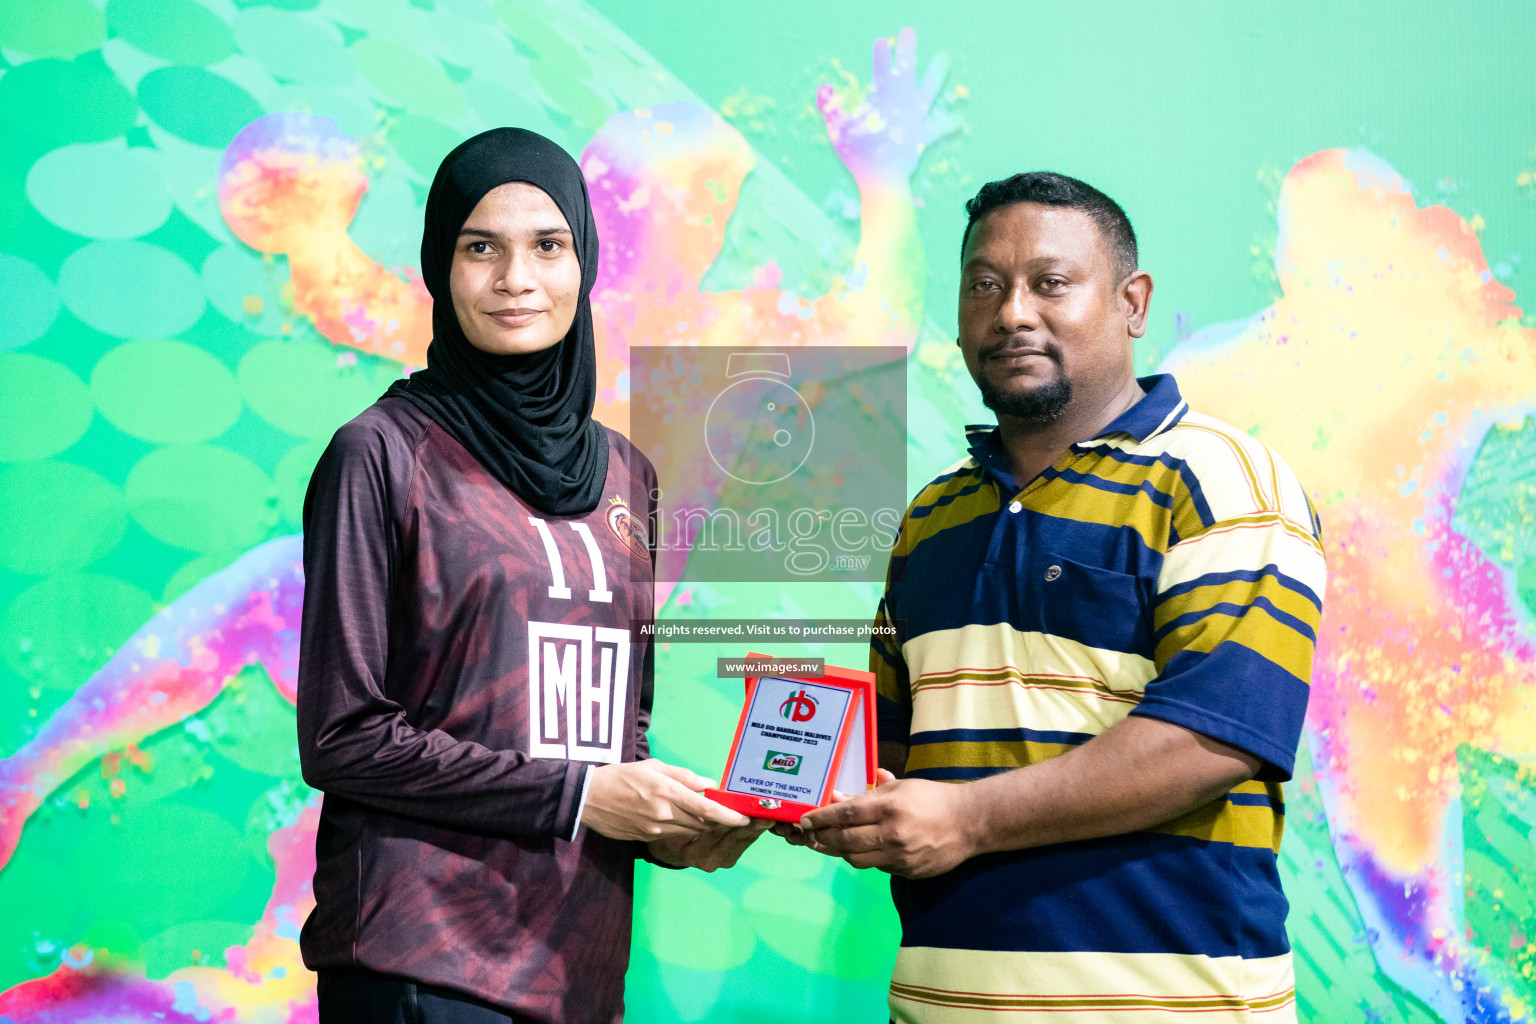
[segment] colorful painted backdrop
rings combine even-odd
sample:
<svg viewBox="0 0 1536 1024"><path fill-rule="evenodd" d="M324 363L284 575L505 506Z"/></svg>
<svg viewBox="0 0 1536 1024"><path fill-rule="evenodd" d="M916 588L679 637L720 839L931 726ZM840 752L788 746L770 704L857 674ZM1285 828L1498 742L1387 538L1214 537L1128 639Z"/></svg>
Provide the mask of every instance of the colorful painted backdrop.
<svg viewBox="0 0 1536 1024"><path fill-rule="evenodd" d="M1036 3L653 4L608 0L9 0L0 7L0 693L0 1020L314 1020L313 995L295 940L308 906L316 796L302 784L293 743L300 505L308 473L330 433L423 358L429 304L415 272L423 198L438 160L458 139L495 124L529 126L580 154L600 220L605 258L597 295L602 417L626 421L630 344L900 344L910 349L909 474L914 485L958 456L961 423L981 416L950 339L962 202L986 179L1044 166L1084 176L1125 203L1158 286L1140 364L1175 370L1196 406L1248 429L1283 453L1312 491L1326 527L1331 574L1301 768L1289 788L1284 864L1304 1021L1525 1021L1536 997L1536 719L1536 330L1518 307L1536 227L1536 87L1530 74L1531 14L1519 4L1415 5ZM764 840L730 873L640 872L629 1016L639 1022L879 1019L897 932L882 878ZM662 646L654 745L660 755L714 773L736 710L733 684L712 679L712 649ZM717 586L683 579L665 590L667 616L859 617L874 603L865 584ZM861 650L828 644L802 651L856 666Z"/></svg>

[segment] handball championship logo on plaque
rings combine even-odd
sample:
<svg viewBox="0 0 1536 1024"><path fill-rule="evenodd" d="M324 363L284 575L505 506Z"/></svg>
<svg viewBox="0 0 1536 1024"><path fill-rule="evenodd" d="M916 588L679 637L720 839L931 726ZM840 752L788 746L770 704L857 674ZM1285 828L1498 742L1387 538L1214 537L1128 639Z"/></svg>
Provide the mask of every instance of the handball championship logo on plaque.
<svg viewBox="0 0 1536 1024"><path fill-rule="evenodd" d="M818 704L817 700L802 689L792 693L779 707L781 717L796 722L805 722L810 720L815 716Z"/></svg>

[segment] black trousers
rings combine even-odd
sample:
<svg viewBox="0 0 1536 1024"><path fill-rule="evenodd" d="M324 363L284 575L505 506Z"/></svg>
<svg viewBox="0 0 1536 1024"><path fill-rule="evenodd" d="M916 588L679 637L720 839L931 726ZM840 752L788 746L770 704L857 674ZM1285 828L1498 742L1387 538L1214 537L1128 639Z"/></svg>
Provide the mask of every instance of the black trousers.
<svg viewBox="0 0 1536 1024"><path fill-rule="evenodd" d="M318 971L318 1015L320 1024L526 1024L527 1020L469 995L403 978L361 970L348 969Z"/></svg>

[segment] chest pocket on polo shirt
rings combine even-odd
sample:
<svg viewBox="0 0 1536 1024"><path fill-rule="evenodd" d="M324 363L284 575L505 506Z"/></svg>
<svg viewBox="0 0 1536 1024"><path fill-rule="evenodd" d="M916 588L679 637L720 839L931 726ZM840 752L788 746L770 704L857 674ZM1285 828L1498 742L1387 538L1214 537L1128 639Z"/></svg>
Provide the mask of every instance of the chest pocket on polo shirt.
<svg viewBox="0 0 1536 1024"><path fill-rule="evenodd" d="M1023 605L1021 611L1025 628L1069 639L1092 647L1152 656L1149 602L1143 598L1141 583L1137 576L1082 563L1064 556L1044 551L1026 562L1019 588Z"/></svg>

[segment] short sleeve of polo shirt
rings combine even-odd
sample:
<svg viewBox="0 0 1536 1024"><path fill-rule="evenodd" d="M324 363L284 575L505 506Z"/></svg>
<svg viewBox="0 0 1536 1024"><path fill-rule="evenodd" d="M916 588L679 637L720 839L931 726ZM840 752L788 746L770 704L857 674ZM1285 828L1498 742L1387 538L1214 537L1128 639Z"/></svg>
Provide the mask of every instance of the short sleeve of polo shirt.
<svg viewBox="0 0 1536 1024"><path fill-rule="evenodd" d="M1196 533L1175 539L1165 553L1152 608L1155 677L1148 683L1140 704L1132 713L1172 722L1249 752L1265 760L1257 776L1260 781L1287 781L1291 776L1308 698L1313 653L1321 616L1325 571L1320 523L1301 485L1282 460L1245 436L1232 447L1232 458L1217 461L1228 473L1201 472L1199 482L1206 500L1224 514Z"/></svg>

